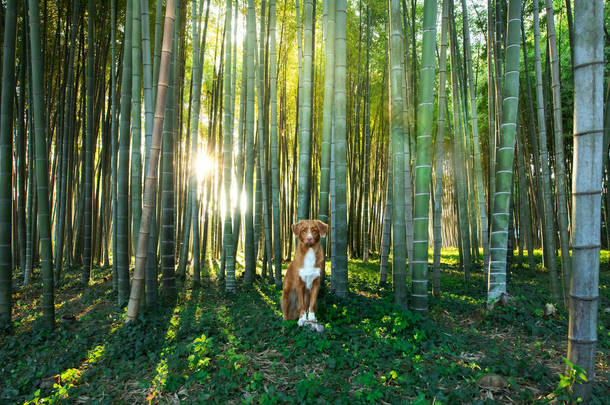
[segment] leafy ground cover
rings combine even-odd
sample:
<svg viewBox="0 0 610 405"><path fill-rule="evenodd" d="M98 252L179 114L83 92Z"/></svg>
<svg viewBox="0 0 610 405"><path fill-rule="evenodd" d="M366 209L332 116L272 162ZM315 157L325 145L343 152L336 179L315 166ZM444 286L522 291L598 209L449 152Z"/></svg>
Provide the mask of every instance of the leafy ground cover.
<svg viewBox="0 0 610 405"><path fill-rule="evenodd" d="M546 316L543 310L549 296L548 273L515 264L512 269L509 289L515 301L492 312L485 311L483 272L476 271L466 292L456 250L443 253L442 295L431 299L428 319L393 306L390 287L377 286L379 262L349 261L351 295L342 301L326 293L317 315L326 328L322 336L281 320L280 292L260 278L250 289L239 282L237 295L226 294L213 272L200 289L192 289L188 282L174 301L167 301L158 310L145 313L133 324L123 325L124 312L115 306L116 296L111 287L111 269L96 269L89 288L80 288L78 269L69 269L57 293L58 328L53 332L42 331L38 321L40 281L35 278L30 286L17 288L13 333L0 336L0 403L189 403L396 403L433 404L480 403L556 403L569 399L569 392L561 385L574 376L566 375L564 360L567 344L567 312L559 306L556 315ZM610 389L610 332L608 251L601 256L598 363L593 403L603 404Z"/></svg>

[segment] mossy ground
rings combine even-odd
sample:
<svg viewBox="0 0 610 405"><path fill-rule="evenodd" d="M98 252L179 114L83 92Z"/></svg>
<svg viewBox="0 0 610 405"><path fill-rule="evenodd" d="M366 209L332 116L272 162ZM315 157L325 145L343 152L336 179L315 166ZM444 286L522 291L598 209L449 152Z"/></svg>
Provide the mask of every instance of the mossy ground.
<svg viewBox="0 0 610 405"><path fill-rule="evenodd" d="M564 365L567 343L567 312L559 305L555 317L545 317L542 310L550 296L548 273L514 264L508 290L516 298L510 306L486 312L482 270L475 271L466 292L456 251L444 251L442 260L441 297L431 297L428 317L397 309L392 302L391 287L378 287L379 260L349 262L351 296L342 301L326 293L317 315L327 328L321 336L281 320L279 301L281 293L271 284L259 279L249 288L238 279L238 294L226 294L212 269L200 289L192 289L189 282L180 287L178 298L142 315L136 322L124 325L124 311L116 307L116 294L112 291L111 268L95 268L91 285L80 288L78 269L69 269L57 291L56 308L58 318L68 318L52 332L42 330L39 318L40 281L36 273L31 286L16 288L13 333L0 336L0 403L44 402L79 403L294 403L414 403L418 404L495 403L544 403L566 397L566 392L557 388ZM609 385L610 325L610 275L607 252L602 252L596 380L593 403L607 402Z"/></svg>

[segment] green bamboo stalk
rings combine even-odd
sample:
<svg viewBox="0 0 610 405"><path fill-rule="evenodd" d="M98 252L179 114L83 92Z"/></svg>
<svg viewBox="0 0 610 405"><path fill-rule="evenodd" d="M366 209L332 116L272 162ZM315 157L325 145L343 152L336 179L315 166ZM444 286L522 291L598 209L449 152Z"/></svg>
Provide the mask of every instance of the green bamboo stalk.
<svg viewBox="0 0 610 405"><path fill-rule="evenodd" d="M494 62L493 58L494 40L493 32L494 24L492 0L487 0L487 21L486 44L488 50L487 55L487 76L488 110L488 174L488 212L490 215L492 206L491 202L492 194L495 189L494 178L495 170L493 170L493 158L495 155L495 129L496 125L495 118L495 99Z"/></svg>
<svg viewBox="0 0 610 405"><path fill-rule="evenodd" d="M234 202L241 201L241 191L243 187L244 162L243 153L245 118L242 114L245 110L245 97L240 97L240 112L237 136L235 138L234 148L236 152L234 156L235 165L235 188L238 194ZM232 47L232 60L235 62L232 64L231 97L231 127L230 132L234 134L235 126L235 109L237 76L237 45ZM231 248L233 253L233 257L236 258L240 236L241 224L241 211L239 203L232 203L231 210L231 215L233 219L232 227L233 231L233 245ZM246 48L246 41L243 41L242 48L242 66L245 66ZM233 38L237 38L238 17L233 25ZM242 69L241 83L245 93L245 69ZM239 2L236 0L234 8L235 17L239 15Z"/></svg>
<svg viewBox="0 0 610 405"><path fill-rule="evenodd" d="M145 119L145 155L144 174L148 171L150 156L150 149L152 141L152 134L154 122L154 110L152 60L150 38L150 21L148 0L140 0L141 16L142 48L143 84ZM157 232L156 215L153 215L152 219L150 240L145 280L146 286L146 305L151 308L157 302L158 288ZM156 211L155 207L152 211Z"/></svg>
<svg viewBox="0 0 610 405"><path fill-rule="evenodd" d="M565 171L564 143L560 81L559 60L555 30L553 4L553 0L546 0L546 14L548 41L550 55L552 86L553 112L554 140L554 151L555 157L554 162L555 170L557 201L558 211L557 209L560 239L563 285L563 291L564 305L568 306L568 283L570 279L571 269L571 263L569 245L570 240L569 227L569 215L567 201L567 187Z"/></svg>
<svg viewBox="0 0 610 405"><path fill-rule="evenodd" d="M268 274L271 278L273 272L271 264L272 252L271 221L271 203L268 197L267 161L266 157L268 145L267 136L267 132L265 129L265 102L266 98L265 85L265 71L264 34L266 25L265 22L265 11L266 1L263 0L261 4L262 10L259 47L259 54L257 58L257 64L258 70L257 75L258 113L258 122L257 127L258 133L259 171L257 175L260 179L262 207L263 209L265 251Z"/></svg>
<svg viewBox="0 0 610 405"><path fill-rule="evenodd" d="M323 3L324 7L324 27L325 59L323 117L321 143L320 183L318 216L321 221L328 224L329 220L330 163L331 143L331 133L333 125L334 78L335 70L335 0L328 0ZM323 247L326 247L326 238L322 238Z"/></svg>
<svg viewBox="0 0 610 405"><path fill-rule="evenodd" d="M541 161L543 193L544 197L543 201L544 223L544 238L545 250L548 252L547 257L547 266L552 279L557 280L557 270L555 250L555 238L552 201L551 192L551 184L549 167L550 163L547 147L546 122L545 106L543 90L541 67L540 36L539 13L538 1L533 3L534 21L535 65L538 132L540 147L540 161ZM555 293L557 299L559 295L558 289Z"/></svg>
<svg viewBox="0 0 610 405"><path fill-rule="evenodd" d="M120 111L120 123L119 154L117 184L117 253L118 305L122 305L127 301L129 294L129 267L130 263L129 246L129 224L128 220L129 210L128 202L129 176L130 121L131 107L132 56L130 51L132 39L132 19L133 9L132 4L133 0L127 0L124 44L122 68Z"/></svg>
<svg viewBox="0 0 610 405"><path fill-rule="evenodd" d="M48 161L46 143L46 128L44 116L44 104L41 39L40 14L38 0L29 0L29 16L31 59L32 72L31 81L35 133L36 137L35 141L36 161L35 165L38 200L38 212L37 216L40 239L41 259L41 270L43 282L42 300L43 322L46 328L53 329L55 324L54 291L52 260L52 251L49 204L48 169Z"/></svg>
<svg viewBox="0 0 610 405"><path fill-rule="evenodd" d="M76 36L78 32L79 0L74 0L70 36L70 48L68 54L68 70L66 80L66 92L65 101L63 107L63 123L62 160L61 181L58 204L59 208L59 212L56 217L55 226L55 281L60 280L63 263L64 239L66 218L65 215L67 198L66 193L67 188L68 156L68 150L69 146L72 142L72 132L69 127L71 122L70 109L73 91L74 71L74 57L76 41Z"/></svg>
<svg viewBox="0 0 610 405"><path fill-rule="evenodd" d="M197 60L193 65L193 110L191 116L192 123L191 126L192 135L191 142L191 155L196 154L198 150L199 126L199 114L201 105L200 101L201 95L202 69L210 6L210 0L207 1L205 23L202 36L200 31L200 27L193 27L194 35L197 39L193 45L193 61ZM183 242L183 249L188 249L189 223L192 227L193 239L193 283L196 288L200 282L199 243L199 226L198 211L199 201L197 193L196 175L193 164L193 159L191 158L190 178L189 187L189 201L190 205L187 204L187 216L190 217L186 226ZM184 274L184 267L186 263L187 254L185 250L180 263L181 269L178 274ZM199 16L201 13L201 8L202 3L200 3L199 10ZM201 36L204 38L200 41Z"/></svg>
<svg viewBox="0 0 610 405"><path fill-rule="evenodd" d="M132 117L131 128L131 140L132 144L131 151L131 174L130 197L131 197L132 241L134 247L138 246L137 240L141 221L142 211L142 168L141 145L141 77L142 51L141 53L141 22L140 1L136 0L132 0L132 5L133 9L132 16L133 22L131 27L132 31L132 47L131 51L132 61L132 92L131 101L132 105L131 112Z"/></svg>
<svg viewBox="0 0 610 405"><path fill-rule="evenodd" d="M110 74L111 102L111 115L112 171L112 242L113 290L117 290L118 277L117 252L118 248L117 243L117 212L118 208L117 195L118 153L118 130L116 90L116 80L117 76L116 67L116 32L117 28L116 15L116 0L111 0L111 70Z"/></svg>
<svg viewBox="0 0 610 405"><path fill-rule="evenodd" d="M158 83L159 69L161 57L161 51L163 32L163 0L156 0L155 19L154 39L153 62L153 102L156 106L157 91Z"/></svg>
<svg viewBox="0 0 610 405"><path fill-rule="evenodd" d="M369 259L370 239L370 216L369 212L370 174L370 149L371 145L370 116L370 47L371 39L370 28L371 24L370 9L367 4L367 20L366 39L367 43L366 47L365 88L364 123L364 170L363 175L364 179L363 194L363 208L362 231L362 248L363 262L367 263Z"/></svg>
<svg viewBox="0 0 610 405"><path fill-rule="evenodd" d="M19 262L19 267L23 273L27 267L26 253L27 237L27 224L26 209L28 197L26 191L26 185L28 180L26 174L27 159L26 154L26 133L25 124L26 70L28 64L26 54L26 47L25 24L22 24L21 32L22 44L20 51L19 64L19 86L16 93L17 99L17 121L16 136L18 163L18 207L19 253L20 257Z"/></svg>
<svg viewBox="0 0 610 405"><path fill-rule="evenodd" d="M160 234L162 278L162 293L167 296L172 296L176 295L175 272L175 196L174 173L174 152L176 113L176 93L175 89L178 65L177 61L180 20L180 2L175 2L173 35L167 94L166 98L164 123L162 132L161 193L161 230Z"/></svg>
<svg viewBox="0 0 610 405"><path fill-rule="evenodd" d="M233 255L233 234L231 212L231 192L232 170L232 159L233 139L231 131L231 85L232 81L231 77L232 55L231 49L232 45L232 34L231 30L232 18L232 4L231 0L226 0L225 45L225 58L224 63L225 67L223 80L224 92L224 104L223 113L224 123L223 127L224 131L223 138L223 174L224 186L225 210L224 224L223 247L226 263L226 270L225 287L228 292L235 292L236 288L235 283L235 259Z"/></svg>
<svg viewBox="0 0 610 405"><path fill-rule="evenodd" d="M26 206L26 212L27 216L26 223L26 265L24 271L24 276L23 285L28 286L33 267L33 263L35 223L36 197L37 193L32 191L35 190L35 184L36 174L32 175L31 170L28 176L28 182L27 186L28 192L28 200ZM35 157L34 138L33 119L32 114L28 114L28 152L27 157L28 163L28 167L33 168ZM28 77L31 77L31 64L29 38L25 41L28 59L27 65ZM31 86L28 85L28 105L32 106ZM27 33L24 37L29 34L29 28L24 28ZM27 8L27 3L23 5Z"/></svg>
<svg viewBox="0 0 610 405"><path fill-rule="evenodd" d="M313 0L305 0L303 9L304 19L304 31L302 69L303 69L302 92L298 94L302 104L299 120L300 129L299 134L299 162L298 205L297 220L301 220L309 218L309 198L311 178L311 138L312 130L311 126L312 110L311 100L313 88L313 75L312 71L313 49L312 33L313 11Z"/></svg>
<svg viewBox="0 0 610 405"><path fill-rule="evenodd" d="M303 81L304 76L303 65L303 34L301 8L301 0L297 0L295 4L296 28L297 46L298 76L298 82L296 100L297 107L296 110L295 140L299 140L295 144L295 153L297 150L297 145L299 145L303 142L299 139L302 129L303 123L302 115L303 116ZM306 195L299 192L301 189L301 175L307 175L307 173L301 173L300 166L301 166L300 155L302 148L299 147L299 164L295 166L295 178L297 181L297 222L299 219L299 206L303 205L303 209L305 208L305 204L300 204L300 199L306 196Z"/></svg>
<svg viewBox="0 0 610 405"><path fill-rule="evenodd" d="M94 37L95 11L95 4L93 0L88 0L88 40L87 63L87 87L86 102L87 106L86 129L86 137L84 199L85 204L84 211L84 237L83 260L83 267L81 275L81 284L86 286L89 282L92 260L92 237L93 181L94 159L95 155L94 150L94 130L93 126L95 78L94 75L94 48L95 44Z"/></svg>
<svg viewBox="0 0 610 405"><path fill-rule="evenodd" d="M493 88L495 112L494 117L495 125L492 138L490 136L489 164L490 168L489 173L489 206L490 218L493 211L494 203L493 199L495 195L496 187L496 178L495 174L496 170L497 150L499 139L501 135L502 99L502 92L503 52L502 48L504 36L503 29L504 22L502 17L500 1L495 1L494 19L495 23L495 30L493 50L493 54L494 72L495 76Z"/></svg>
<svg viewBox="0 0 610 405"><path fill-rule="evenodd" d="M525 78L527 93L527 111L528 113L527 126L529 138L529 144L531 148L531 154L533 158L533 175L530 170L527 171L531 182L532 194L536 196L538 203L533 204L537 212L537 218L540 224L544 238L546 238L545 227L544 203L545 199L543 191L543 178L540 174L541 170L540 156L538 143L538 139L535 126L536 120L534 109L534 98L529 73ZM526 37L526 30L522 19L521 27L522 49L524 64L524 72L530 72L529 59L527 54ZM534 257L528 258L531 269L536 269ZM547 246L543 241L543 249L546 250ZM536 218L534 218L534 227L536 227ZM522 143L526 144L525 139Z"/></svg>
<svg viewBox="0 0 610 405"><path fill-rule="evenodd" d="M410 75L407 73L408 59L408 54L407 45L403 46L407 51L401 51L406 57L401 58L402 86L402 97L403 101L402 110L404 124L403 129L404 136L403 140L404 182L404 205L406 248L407 256L409 263L407 269L409 273L409 279L412 279L413 243L414 238L413 205L413 186L412 157L414 150L412 150L412 138L414 137L413 130L415 126L413 123L414 119L412 116L410 107L410 98L412 98L412 92L409 85L409 79ZM403 42L406 42L406 36Z"/></svg>
<svg viewBox="0 0 610 405"><path fill-rule="evenodd" d="M457 48L457 43L455 26L455 17L453 11L453 4L449 3L449 27L450 48L451 76L453 109L454 127L452 156L453 160L455 184L457 200L459 238L461 245L461 257L466 283L468 286L471 268L470 242L469 215L467 197L467 190L466 161L464 149L464 139L462 129L463 124L462 119L463 106L461 103L458 74L458 58L459 52Z"/></svg>
<svg viewBox="0 0 610 405"><path fill-rule="evenodd" d="M427 293L428 279L428 234L430 191L432 142L435 59L437 4L436 0L426 0L424 4L423 42L422 49L420 94L417 115L417 146L415 170L414 230L414 244L412 266L413 270L412 303L413 309L420 312L426 312L428 308L428 297Z"/></svg>
<svg viewBox="0 0 610 405"><path fill-rule="evenodd" d="M347 250L347 200L346 196L347 178L346 155L346 138L347 134L346 127L347 122L346 99L346 0L336 0L335 19L336 17L335 56L334 119L335 172L336 181L335 212L333 219L333 227L335 228L336 284L335 294L339 297L343 298L347 297L349 289L348 284Z"/></svg>
<svg viewBox="0 0 610 405"><path fill-rule="evenodd" d="M526 154L521 138L522 134L518 128L516 135L517 141L517 159L518 181L519 203L519 223L520 233L524 233L528 252L528 263L531 270L535 269L534 260L534 251L531 215L526 183L525 164L524 157Z"/></svg>
<svg viewBox="0 0 610 405"><path fill-rule="evenodd" d="M144 130L145 136L145 157L144 172L146 173L148 168L150 153L150 147L152 139L152 135L154 118L153 93L152 64L149 9L148 0L140 0L141 20L141 46L142 68L142 83L144 98L145 124Z"/></svg>
<svg viewBox="0 0 610 405"><path fill-rule="evenodd" d="M433 294L438 297L440 294L440 263L442 243L442 208L444 164L444 150L446 99L446 65L448 18L448 14L449 0L443 0L442 7L441 40L439 63L439 82L438 105L437 131L435 141L435 180L434 203L433 226Z"/></svg>
<svg viewBox="0 0 610 405"><path fill-rule="evenodd" d="M246 124L246 141L245 145L246 157L245 187L246 197L245 222L245 271L244 278L246 284L251 284L253 280L255 272L256 259L254 245L253 214L252 216L253 202L254 143L254 88L255 74L254 67L256 36L254 6L254 0L248 0L247 29L247 81Z"/></svg>
<svg viewBox="0 0 610 405"><path fill-rule="evenodd" d="M12 167L13 161L12 156L13 142L12 138L15 78L15 49L17 10L16 0L9 0L6 5L4 29L2 84L0 115L0 226L2 230L0 234L0 329L4 330L10 327L12 314L12 257L11 246L12 196Z"/></svg>
<svg viewBox="0 0 610 405"><path fill-rule="evenodd" d="M490 241L490 263L488 271L488 304L492 303L502 295L506 293L506 251L508 243L508 234L510 211L511 189L513 185L513 166L517 112L519 93L520 38L521 2L517 0L510 0L508 12L508 25L504 74L501 133L498 144L496 164L496 191L493 199L494 205Z"/></svg>
<svg viewBox="0 0 610 405"><path fill-rule="evenodd" d="M387 281L388 264L391 239L392 217L392 199L393 192L392 187L393 183L392 174L392 162L391 143L390 141L389 150L389 154L390 158L388 160L386 198L385 207L383 211L383 221L382 236L380 256L380 268L379 285L382 286L386 285Z"/></svg>
<svg viewBox="0 0 610 405"><path fill-rule="evenodd" d="M483 250L484 268L487 268L489 261L489 243L487 209L485 202L485 198L482 169L480 143L478 129L476 86L472 63L472 52L470 42L470 33L466 1L462 0L462 5L464 37L464 49L467 69L468 85L470 100L471 123L473 147L474 167L474 174L477 193L476 197L478 204L480 219L481 239ZM478 254L478 242L474 247Z"/></svg>
<svg viewBox="0 0 610 405"><path fill-rule="evenodd" d="M336 160L335 155L336 149L335 145L334 128L331 132L330 147L330 193L331 219L331 276L330 289L333 294L336 293L336 286L338 277L337 254L337 234L334 219L337 215L336 198ZM296 141L294 148L293 159L296 160ZM295 188L293 183L292 190L292 194L295 195ZM296 178L296 173L293 172L293 178ZM293 238L290 238L291 245ZM334 90L333 92L333 100L334 98ZM288 218L292 219L292 215ZM336 12L336 5L335 7L335 14Z"/></svg>
<svg viewBox="0 0 610 405"><path fill-rule="evenodd" d="M468 127L469 111L467 101L466 79L461 58L458 41L456 40L452 42L455 49L455 55L456 61L455 65L457 72L457 90L456 88L459 111L457 124L459 139L458 152L460 156L458 159L459 165L464 168L459 172L465 174L460 176L460 181L465 184L462 191L465 203L467 216L463 227L464 235L470 237L465 245L470 249L469 255L476 261L478 260L478 229L476 215L476 210L474 198L467 198L470 196L475 196L476 192L474 185L473 151L470 139L470 128ZM455 22L455 18L452 5L450 12L453 23L451 27L454 38L457 38L457 34ZM466 288L468 288L470 281L470 275L469 266L465 266L465 276Z"/></svg>
<svg viewBox="0 0 610 405"><path fill-rule="evenodd" d="M126 316L126 323L135 320L138 314L144 279L148 248L150 227L157 190L157 175L159 163L164 116L166 110L165 105L169 79L170 62L174 33L175 9L174 0L167 0L166 7L162 52L159 75L151 151L148 171L146 177L143 213L136 257L136 263Z"/></svg>
<svg viewBox="0 0 610 405"><path fill-rule="evenodd" d="M193 221L193 198L196 191L194 191L196 175L194 171L193 156L197 153L198 133L198 124L200 105L200 80L199 51L200 39L199 35L200 23L200 2L193 0L192 5L193 20L192 29L192 80L191 91L192 95L191 120L191 145L190 156L187 164L189 176L187 195L187 200L182 238L182 243L177 276L181 279L186 278L186 266L191 228L191 224ZM200 276L199 267L193 266L193 286L198 287L200 283Z"/></svg>
<svg viewBox="0 0 610 405"><path fill-rule="evenodd" d="M275 0L270 0L269 5L269 52L270 66L269 77L270 81L269 86L270 97L269 104L269 118L271 146L272 193L273 238L274 242L274 255L275 271L274 276L276 288L281 288L282 284L282 253L280 223L280 204L279 162L280 158L278 149L279 139L277 127L277 74L276 61L277 57L276 48L276 9Z"/></svg>
<svg viewBox="0 0 610 405"><path fill-rule="evenodd" d="M569 324L568 339L568 360L585 371L586 381L576 378L571 387L575 398L582 398L584 403L589 403L595 376L595 360L598 324L599 276L600 262L602 171L603 156L608 151L603 149L604 117L604 102L603 98L604 78L604 5L601 0L575 2L574 19L574 138L572 194L572 244L574 255L574 264L570 286ZM572 367L568 365L566 374L571 372Z"/></svg>
<svg viewBox="0 0 610 405"><path fill-rule="evenodd" d="M392 219L393 283L395 303L403 308L407 309L406 269L405 222L405 216L404 149L404 123L402 88L403 77L401 63L401 38L400 5L399 0L390 0L390 27L391 31L390 64L391 68L390 73L391 102L390 111L391 116L392 152L393 180L392 191Z"/></svg>

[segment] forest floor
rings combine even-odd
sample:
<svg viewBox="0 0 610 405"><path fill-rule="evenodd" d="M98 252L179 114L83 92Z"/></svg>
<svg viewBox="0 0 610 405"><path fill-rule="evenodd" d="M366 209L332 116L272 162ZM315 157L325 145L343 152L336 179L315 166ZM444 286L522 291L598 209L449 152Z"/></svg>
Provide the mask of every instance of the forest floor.
<svg viewBox="0 0 610 405"><path fill-rule="evenodd" d="M391 289L377 287L379 260L349 262L350 296L343 301L327 294L316 314L327 329L320 336L291 322L282 323L279 301L281 292L259 279L248 289L239 276L237 294L226 294L212 271L200 289L192 289L189 283L181 287L177 300L146 313L130 325L124 325L124 311L116 308L116 294L112 291L111 268L95 268L90 286L83 290L79 285L79 269L69 269L57 291L56 310L58 319L63 319L53 333L41 330L39 307L40 279L36 273L31 286L16 288L14 330L10 335L0 335L0 403L238 403L411 403L415 404L558 403L570 396L561 383L565 369L568 324L566 311L559 306L556 316L545 317L543 309L550 295L548 273L515 264L508 288L515 301L490 313L486 311L482 270L473 273L470 287L466 293L456 251L445 251L442 259L441 297L431 297L428 319L393 306ZM609 252L602 252L596 377L593 403L604 403L610 390L610 289Z"/></svg>

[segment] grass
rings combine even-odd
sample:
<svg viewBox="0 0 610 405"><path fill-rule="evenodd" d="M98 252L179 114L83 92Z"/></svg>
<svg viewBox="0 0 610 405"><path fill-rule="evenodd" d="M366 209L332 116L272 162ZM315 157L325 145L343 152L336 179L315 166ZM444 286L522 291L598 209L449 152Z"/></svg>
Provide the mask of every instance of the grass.
<svg viewBox="0 0 610 405"><path fill-rule="evenodd" d="M514 265L508 289L515 301L490 313L484 310L485 298L482 270L475 271L466 293L456 251L445 251L442 259L441 297L431 297L428 318L394 307L390 287L377 287L379 260L349 262L351 296L342 301L327 293L317 315L327 328L323 336L281 320L279 291L259 278L251 288L238 282L238 294L226 294L213 272L200 289L191 289L189 283L181 288L177 299L145 313L133 324L124 325L124 311L117 308L111 286L111 269L95 269L90 287L80 288L78 269L68 269L57 294L56 309L59 322L55 332L42 331L39 315L40 280L36 276L30 286L16 289L13 334L0 336L0 403L181 403L367 403L455 404L460 403L545 403L568 398L565 389L558 389L567 348L567 313L560 307L555 317L545 317L542 308L549 299L548 273ZM593 403L604 403L609 391L610 315L606 310L610 305L608 252L602 252L597 364Z"/></svg>

